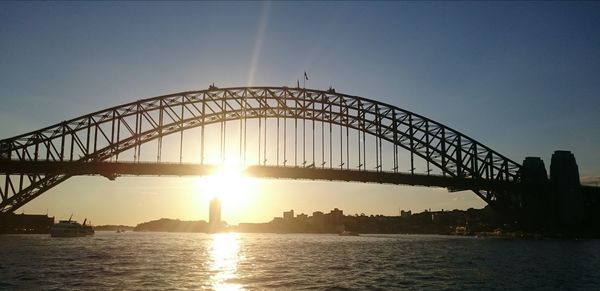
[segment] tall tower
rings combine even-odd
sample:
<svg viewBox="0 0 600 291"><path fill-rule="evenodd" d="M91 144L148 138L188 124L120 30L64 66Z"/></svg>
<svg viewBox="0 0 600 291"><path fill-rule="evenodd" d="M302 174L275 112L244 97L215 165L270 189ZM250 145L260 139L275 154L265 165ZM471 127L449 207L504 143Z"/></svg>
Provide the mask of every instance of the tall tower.
<svg viewBox="0 0 600 291"><path fill-rule="evenodd" d="M555 209L556 204L554 197L551 193L548 181L548 175L543 160L538 157L526 157L520 170L522 186L521 200L522 212L522 218L527 225L538 229L541 227L550 227L555 226L556 222L554 220L556 214Z"/></svg>
<svg viewBox="0 0 600 291"><path fill-rule="evenodd" d="M555 151L552 156L550 168L550 181L556 196L557 207L559 222L564 226L575 226L580 224L584 218L584 214L583 199L581 195L579 171L574 155L569 151Z"/></svg>
<svg viewBox="0 0 600 291"><path fill-rule="evenodd" d="M212 231L218 230L219 227L220 229L221 223L221 203L219 199L218 198L214 198L210 201L209 210L209 226Z"/></svg>

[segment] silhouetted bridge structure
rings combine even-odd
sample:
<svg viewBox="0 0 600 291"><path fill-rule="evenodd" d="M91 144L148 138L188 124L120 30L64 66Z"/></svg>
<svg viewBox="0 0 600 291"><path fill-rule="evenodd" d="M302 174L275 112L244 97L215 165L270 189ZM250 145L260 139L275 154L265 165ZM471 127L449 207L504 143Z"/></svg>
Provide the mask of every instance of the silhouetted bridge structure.
<svg viewBox="0 0 600 291"><path fill-rule="evenodd" d="M448 176L353 170L341 169L319 168L286 167L278 166L254 166L245 167L241 174L248 176L263 178L316 180L357 182L404 185L436 187L443 187L456 190L481 189L511 190L518 189L518 184L504 181L492 181ZM48 162L44 161L34 162L0 161L0 165L6 172L35 175L44 174L91 175L101 175L112 180L120 176L206 176L216 174L220 169L219 165L188 164L178 163L143 163L121 162Z"/></svg>
<svg viewBox="0 0 600 291"><path fill-rule="evenodd" d="M218 165L232 163L245 167L246 174L258 177L367 182L444 187L454 190L471 190L489 204L501 210L517 210L522 207L521 178L521 165L462 133L428 118L394 106L366 98L329 91L282 87L255 87L221 88L212 86L206 90L185 92L145 99L95 112L34 131L0 141L0 213L10 213L73 175L101 175L113 179L122 175L204 175L213 173Z"/></svg>

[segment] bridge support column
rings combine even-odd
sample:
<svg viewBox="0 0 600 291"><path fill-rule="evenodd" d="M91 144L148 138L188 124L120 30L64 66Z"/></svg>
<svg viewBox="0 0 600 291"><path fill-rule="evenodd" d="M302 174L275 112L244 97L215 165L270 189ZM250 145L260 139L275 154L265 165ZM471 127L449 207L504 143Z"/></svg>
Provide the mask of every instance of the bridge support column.
<svg viewBox="0 0 600 291"><path fill-rule="evenodd" d="M556 210L557 217L561 227L568 229L576 227L582 224L585 216L585 211L584 207L578 168L574 155L569 151L555 151L552 157L550 169L550 181L557 205Z"/></svg>
<svg viewBox="0 0 600 291"><path fill-rule="evenodd" d="M527 157L523 162L522 168L520 169L521 187L519 194L521 198L521 207L519 216L524 228L537 231L568 233L578 231L584 221L586 215L579 177L578 167L573 154L568 151L555 151L552 157L550 168L550 180L548 176L543 161L538 157Z"/></svg>
<svg viewBox="0 0 600 291"><path fill-rule="evenodd" d="M522 189L520 194L521 198L521 209L520 218L525 228L534 229L547 229L556 223L554 212L556 205L555 197L551 192L547 172L543 160L538 157L526 157L523 162L520 172L521 177Z"/></svg>

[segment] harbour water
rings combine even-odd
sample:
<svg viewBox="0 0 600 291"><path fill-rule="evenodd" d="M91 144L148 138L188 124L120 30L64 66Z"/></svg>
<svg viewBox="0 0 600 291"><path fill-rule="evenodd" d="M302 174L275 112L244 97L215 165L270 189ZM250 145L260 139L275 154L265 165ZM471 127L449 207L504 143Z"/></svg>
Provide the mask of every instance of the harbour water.
<svg viewBox="0 0 600 291"><path fill-rule="evenodd" d="M150 290L183 289L250 290L273 289L357 290L374 289L497 290L516 289L555 290L600 290L600 240L528 240L418 235L372 235L350 236L299 234L259 234L135 233L97 232L95 236L75 238L52 238L48 235L0 235L0 289L17 290Z"/></svg>

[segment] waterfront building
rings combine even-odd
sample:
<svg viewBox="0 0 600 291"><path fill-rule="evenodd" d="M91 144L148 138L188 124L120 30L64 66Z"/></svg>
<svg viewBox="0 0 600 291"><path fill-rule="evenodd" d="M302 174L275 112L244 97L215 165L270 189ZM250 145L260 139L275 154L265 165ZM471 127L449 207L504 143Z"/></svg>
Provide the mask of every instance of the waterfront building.
<svg viewBox="0 0 600 291"><path fill-rule="evenodd" d="M294 210L289 210L291 211L287 211L283 212L283 219L287 221L290 220L292 220L294 217Z"/></svg>
<svg viewBox="0 0 600 291"><path fill-rule="evenodd" d="M0 233L49 233L50 230L54 223L54 217L49 217L46 215L16 214L8 213L10 214L6 214L0 215Z"/></svg>
<svg viewBox="0 0 600 291"><path fill-rule="evenodd" d="M407 211L401 210L400 215L403 218L408 218L412 215L412 211L410 210Z"/></svg>
<svg viewBox="0 0 600 291"><path fill-rule="evenodd" d="M325 216L323 212L319 211L314 211L316 212L313 212L312 216L309 220L310 223L315 229L320 230L322 229L325 223Z"/></svg>
<svg viewBox="0 0 600 291"><path fill-rule="evenodd" d="M299 214L296 216L298 220L305 221L308 219L308 215L303 213Z"/></svg>

